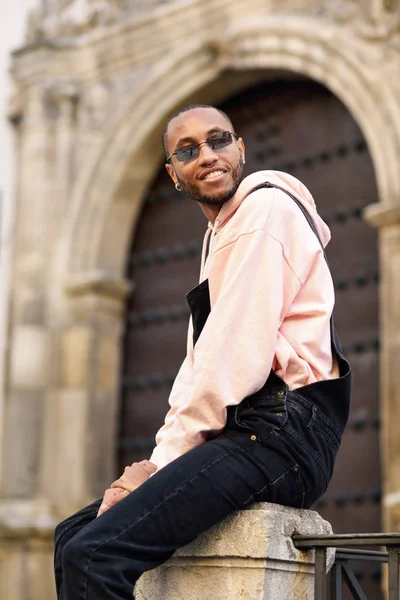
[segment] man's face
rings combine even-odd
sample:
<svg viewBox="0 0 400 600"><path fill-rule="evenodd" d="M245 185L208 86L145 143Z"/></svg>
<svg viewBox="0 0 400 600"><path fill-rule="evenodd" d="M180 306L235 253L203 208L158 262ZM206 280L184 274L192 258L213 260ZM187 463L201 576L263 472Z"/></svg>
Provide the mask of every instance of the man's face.
<svg viewBox="0 0 400 600"><path fill-rule="evenodd" d="M183 162L178 161L175 155L171 157L170 164L166 164L167 170L175 184L179 183L186 194L192 199L209 206L221 206L234 195L242 179L244 159L244 144L240 137L237 141L234 137L232 144L218 150L213 150L206 144L202 144L199 149L199 155L191 160ZM212 108L196 108L180 114L170 122L168 130L168 149L170 154L181 148L201 143L219 133L231 130L231 124L216 110Z"/></svg>

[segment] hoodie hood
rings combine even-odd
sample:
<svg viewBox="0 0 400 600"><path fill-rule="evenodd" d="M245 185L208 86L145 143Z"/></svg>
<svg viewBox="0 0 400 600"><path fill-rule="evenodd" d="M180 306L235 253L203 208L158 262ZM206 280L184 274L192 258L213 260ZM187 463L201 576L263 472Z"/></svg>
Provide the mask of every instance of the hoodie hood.
<svg viewBox="0 0 400 600"><path fill-rule="evenodd" d="M262 183L267 182L279 186L294 195L304 206L310 215L318 232L324 247L327 245L331 237L329 228L319 215L318 215L314 199L308 189L296 178L284 172L271 170L262 170L254 173L243 179L234 195L222 207L213 226L209 224L215 234L219 231L234 214L251 190Z"/></svg>

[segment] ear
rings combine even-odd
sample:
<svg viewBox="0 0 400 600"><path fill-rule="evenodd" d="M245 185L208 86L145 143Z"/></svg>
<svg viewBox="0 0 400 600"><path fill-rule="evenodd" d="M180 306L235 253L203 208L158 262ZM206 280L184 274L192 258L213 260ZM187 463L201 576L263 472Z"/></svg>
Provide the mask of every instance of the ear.
<svg viewBox="0 0 400 600"><path fill-rule="evenodd" d="M244 142L242 138L238 138L237 143L238 144L240 153L244 162L245 162L245 146Z"/></svg>
<svg viewBox="0 0 400 600"><path fill-rule="evenodd" d="M178 179L174 168L171 164L167 163L166 162L165 167L174 184L178 183Z"/></svg>

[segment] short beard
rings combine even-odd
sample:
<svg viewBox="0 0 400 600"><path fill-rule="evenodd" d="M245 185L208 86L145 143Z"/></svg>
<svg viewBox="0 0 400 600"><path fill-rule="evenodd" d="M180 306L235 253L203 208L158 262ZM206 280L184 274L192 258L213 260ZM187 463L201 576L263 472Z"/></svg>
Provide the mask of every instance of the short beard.
<svg viewBox="0 0 400 600"><path fill-rule="evenodd" d="M243 178L244 162L242 156L240 156L239 162L232 172L232 187L227 191L212 195L205 195L200 193L196 184L186 183L178 177L179 184L188 197L200 203L210 206L221 206L233 196L237 190Z"/></svg>

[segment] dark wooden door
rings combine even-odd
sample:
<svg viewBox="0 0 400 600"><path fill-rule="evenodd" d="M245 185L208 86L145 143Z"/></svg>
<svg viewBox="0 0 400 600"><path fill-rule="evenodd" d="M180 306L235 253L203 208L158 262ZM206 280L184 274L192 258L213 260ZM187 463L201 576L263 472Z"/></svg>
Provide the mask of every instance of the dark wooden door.
<svg viewBox="0 0 400 600"><path fill-rule="evenodd" d="M379 397L378 253L376 232L362 221L362 209L378 199L372 163L363 137L356 123L343 105L326 89L311 81L289 79L262 84L231 99L221 107L231 116L236 130L246 143L246 173L269 168L287 171L302 180L311 190L321 214L331 228L332 239L327 252L337 294L335 316L337 329L354 370L354 388L350 421L345 435L332 482L325 496L315 508L332 523L335 532L375 532L380 530ZM120 469L135 460L148 458L154 443L154 434L162 423L167 409L167 398L173 380L185 353L188 312L184 294L197 284L201 244L206 222L196 203L176 191L162 166L147 195L127 266L128 277L134 281L134 291L127 304L125 337L123 344L123 371L121 379L121 405L119 463ZM369 597L380 600L379 568L362 565L359 574Z"/></svg>

